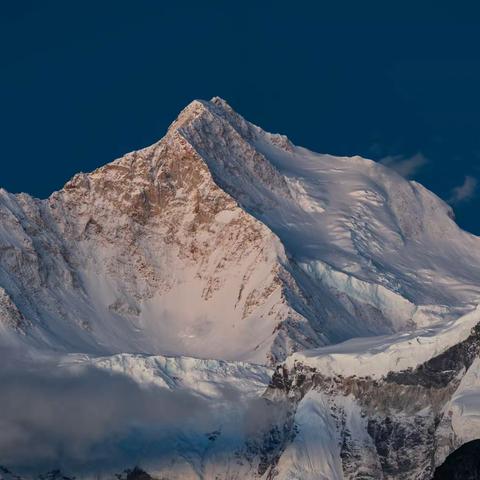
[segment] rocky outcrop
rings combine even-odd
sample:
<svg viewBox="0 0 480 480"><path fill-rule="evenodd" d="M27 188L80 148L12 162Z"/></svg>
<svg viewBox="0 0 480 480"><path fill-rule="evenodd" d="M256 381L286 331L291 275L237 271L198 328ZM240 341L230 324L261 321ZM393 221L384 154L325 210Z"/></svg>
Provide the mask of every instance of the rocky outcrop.
<svg viewBox="0 0 480 480"><path fill-rule="evenodd" d="M20 333L24 333L27 327L28 329L29 323L13 302L9 294L4 289L0 287L0 324L6 327L11 328Z"/></svg>
<svg viewBox="0 0 480 480"><path fill-rule="evenodd" d="M112 476L111 480L157 480L139 467L136 466L132 469L126 469L121 473L113 475ZM59 469L55 469L46 473L37 475L34 479L37 480L75 480L75 476L69 476L65 474ZM25 477L23 477L13 472L9 469L0 465L0 480L24 480ZM157 479L160 480L167 480L165 479Z"/></svg>
<svg viewBox="0 0 480 480"><path fill-rule="evenodd" d="M276 445L275 454L270 455L268 469L272 478L291 478L283 472L282 457L290 455L289 449L295 448L295 437L302 434L302 427L297 425L298 412L302 410L302 404L312 398L312 392L316 392L318 406L334 425L335 438L331 438L332 450L338 443L341 462L341 479L411 479L426 480L431 479L437 466L436 450L439 442L445 442L445 428L440 425L448 420L448 412L445 408L457 389L462 378L480 354L480 326L476 325L467 339L415 368L391 373L378 380L367 377L328 377L311 367L297 362L291 372L285 366L277 367L265 397L280 409L287 409L289 420L282 425L289 426ZM452 444L449 451L455 450ZM315 421L313 413L311 421Z"/></svg>

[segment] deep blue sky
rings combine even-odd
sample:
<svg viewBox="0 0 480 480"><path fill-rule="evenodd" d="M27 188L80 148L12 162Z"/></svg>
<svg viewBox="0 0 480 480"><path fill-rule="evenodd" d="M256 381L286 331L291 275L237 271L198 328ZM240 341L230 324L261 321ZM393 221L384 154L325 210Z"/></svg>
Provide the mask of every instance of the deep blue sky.
<svg viewBox="0 0 480 480"><path fill-rule="evenodd" d="M388 157L402 167L410 166L411 176L454 204L458 222L465 228L480 235L480 194L476 193L476 179L480 177L480 10L465 2L448 2L448 8L438 1L397 2L207 1L71 1L3 2L0 17L0 110L1 154L0 186L14 192L25 191L44 198L78 171L88 171L130 151L157 141L177 114L191 99L221 96L248 119L270 131L286 133L294 143L325 153L354 155L358 154L378 160Z"/></svg>

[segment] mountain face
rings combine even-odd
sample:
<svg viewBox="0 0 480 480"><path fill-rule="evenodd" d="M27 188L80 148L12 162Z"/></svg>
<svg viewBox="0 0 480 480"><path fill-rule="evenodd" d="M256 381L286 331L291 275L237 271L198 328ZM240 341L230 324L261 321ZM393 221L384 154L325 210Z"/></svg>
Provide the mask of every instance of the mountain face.
<svg viewBox="0 0 480 480"><path fill-rule="evenodd" d="M193 102L184 109L159 142L125 156L88 174L80 173L45 201L0 190L0 354L9 368L1 382L13 391L32 393L31 385L47 383L64 405L74 400L64 394L73 377L86 384L108 385L131 402L119 408L119 420L106 419L104 433L90 442L87 429L79 439L77 424L59 432L52 448L35 454L30 448L33 426L14 410L3 422L16 434L0 439L0 465L32 475L61 468L82 477L112 475L139 464L155 478L374 479L429 479L452 451L480 437L479 354L480 239L457 228L450 207L418 183L405 180L387 167L363 158L320 155L294 145L284 136L266 132L242 118L222 98ZM174 414L175 422L150 407L164 402ZM82 387L77 394L100 404L104 399ZM40 389L33 391L48 407L56 403ZM72 451L57 446L72 438ZM20 356L22 375L13 374ZM144 405L141 416L130 404Z"/></svg>

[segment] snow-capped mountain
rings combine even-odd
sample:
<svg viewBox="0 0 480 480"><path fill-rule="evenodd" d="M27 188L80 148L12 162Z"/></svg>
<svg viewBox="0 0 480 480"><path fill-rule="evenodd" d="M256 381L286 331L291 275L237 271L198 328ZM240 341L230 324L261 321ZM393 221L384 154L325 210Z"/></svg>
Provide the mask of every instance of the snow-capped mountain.
<svg viewBox="0 0 480 480"><path fill-rule="evenodd" d="M45 201L0 190L0 349L22 353L51 368L53 376L96 370L129 379L130 391L139 385L188 395L216 406L204 422L195 417L168 429L171 451L155 447L155 429L125 453L125 468L139 463L158 478L269 478L290 479L431 478L435 468L457 447L480 436L479 356L480 239L459 229L447 204L417 183L406 180L387 167L364 158L321 155L293 145L285 136L269 133L243 119L221 98L188 104L158 143L127 155L88 174L80 173ZM99 468L97 472L117 471L117 464ZM10 463L21 466L12 452Z"/></svg>

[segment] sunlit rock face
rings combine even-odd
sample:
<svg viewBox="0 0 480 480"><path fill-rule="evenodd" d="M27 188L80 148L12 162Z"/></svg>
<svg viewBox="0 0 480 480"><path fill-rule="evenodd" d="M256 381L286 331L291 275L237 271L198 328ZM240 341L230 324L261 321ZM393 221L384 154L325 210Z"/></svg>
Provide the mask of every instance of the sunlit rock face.
<svg viewBox="0 0 480 480"><path fill-rule="evenodd" d="M363 158L321 155L294 145L284 135L270 134L241 117L221 98L188 104L158 143L127 155L92 172L76 174L64 187L44 201L0 190L0 350L12 382L18 357L24 372L41 365L43 384L47 369L61 382L100 370L125 380L141 405L143 388L154 390L160 404L166 391L185 399L202 398L203 419L183 411L174 428L164 429L164 416L141 417L134 426L119 420L94 446L99 455L108 444L110 455L97 459L88 435L73 441L68 463L61 448L47 446L53 460L41 460L42 470L80 477L117 474L127 478L169 478L358 479L431 478L437 466L464 444L480 437L479 347L480 239L458 229L449 206L416 182L410 182L384 166ZM80 463L79 454L89 453L90 471L77 471ZM26 423L12 411L11 432ZM24 466L13 454L8 468ZM27 441L17 448L36 452Z"/></svg>

